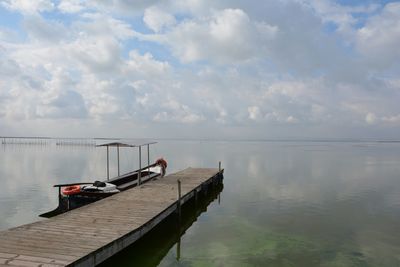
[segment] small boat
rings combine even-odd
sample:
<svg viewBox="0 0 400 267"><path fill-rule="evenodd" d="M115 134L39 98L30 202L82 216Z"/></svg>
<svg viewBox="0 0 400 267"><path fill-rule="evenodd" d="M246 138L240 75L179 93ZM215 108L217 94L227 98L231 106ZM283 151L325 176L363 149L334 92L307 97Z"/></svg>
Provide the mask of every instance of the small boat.
<svg viewBox="0 0 400 267"><path fill-rule="evenodd" d="M155 163L149 164L149 153L148 155L148 165L142 168L141 165L141 146L147 146L149 152L149 145L155 143L133 144L117 142L101 144L100 146L107 146L107 181L96 181L89 183L83 183L63 184L53 185L59 189L58 197L59 203L57 208L51 211L38 215L41 217L49 218L69 211L94 202L99 200L129 189L157 178L164 176L167 166L167 162L162 158L157 159ZM119 173L119 147L139 147L139 169L116 177L109 180L109 147L117 147L118 153L118 175Z"/></svg>

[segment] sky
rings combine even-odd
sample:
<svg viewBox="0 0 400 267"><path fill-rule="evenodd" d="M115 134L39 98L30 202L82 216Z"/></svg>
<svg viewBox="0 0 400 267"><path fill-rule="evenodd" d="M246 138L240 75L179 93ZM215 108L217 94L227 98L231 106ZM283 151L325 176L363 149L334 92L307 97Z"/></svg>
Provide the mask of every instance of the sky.
<svg viewBox="0 0 400 267"><path fill-rule="evenodd" d="M0 135L76 137L261 139L322 139L351 138L400 139L400 1L348 0L118 0L87 0L0 0Z"/></svg>

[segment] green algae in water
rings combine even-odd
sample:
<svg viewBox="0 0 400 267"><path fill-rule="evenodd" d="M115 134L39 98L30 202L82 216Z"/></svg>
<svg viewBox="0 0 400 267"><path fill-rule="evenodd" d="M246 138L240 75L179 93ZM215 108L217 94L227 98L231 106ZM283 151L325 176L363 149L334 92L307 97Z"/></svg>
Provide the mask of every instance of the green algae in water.
<svg viewBox="0 0 400 267"><path fill-rule="evenodd" d="M183 255L179 262L166 258L161 264L161 266L191 266L195 267L218 266L298 266L369 266L360 252L328 250L327 245L307 238L303 236L286 235L282 233L278 233L271 230L253 225L247 221L238 219L230 224L222 225L209 234L214 238L208 242L204 240L199 240L199 242L191 242L187 244L183 241Z"/></svg>

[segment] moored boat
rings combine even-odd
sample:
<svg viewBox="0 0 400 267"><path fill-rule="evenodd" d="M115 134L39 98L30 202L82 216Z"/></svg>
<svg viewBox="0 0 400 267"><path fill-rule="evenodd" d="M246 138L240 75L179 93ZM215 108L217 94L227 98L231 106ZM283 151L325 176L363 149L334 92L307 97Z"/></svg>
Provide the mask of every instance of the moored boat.
<svg viewBox="0 0 400 267"><path fill-rule="evenodd" d="M107 180L103 181L96 181L89 183L58 184L53 186L58 188L58 196L59 204L57 208L51 211L38 215L41 217L49 218L69 211L121 192L154 179L164 176L167 168L167 162L162 158L157 159L155 163L149 165L149 145L154 143L135 144L116 142L99 145L107 147ZM111 179L109 177L109 147L117 147L118 153L118 175L119 173L119 147L139 147L139 169L116 177ZM148 150L148 165L142 168L141 163L141 146L147 146Z"/></svg>

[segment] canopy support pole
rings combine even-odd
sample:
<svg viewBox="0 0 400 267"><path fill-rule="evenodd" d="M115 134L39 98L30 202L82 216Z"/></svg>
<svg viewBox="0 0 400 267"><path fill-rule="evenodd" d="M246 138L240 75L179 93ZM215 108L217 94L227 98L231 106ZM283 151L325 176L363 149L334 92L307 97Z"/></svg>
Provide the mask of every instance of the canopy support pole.
<svg viewBox="0 0 400 267"><path fill-rule="evenodd" d="M150 146L151 145L147 144L147 152L148 166L148 175L150 178Z"/></svg>
<svg viewBox="0 0 400 267"><path fill-rule="evenodd" d="M120 176L120 154L119 145L117 145L117 155L118 169L118 176Z"/></svg>
<svg viewBox="0 0 400 267"><path fill-rule="evenodd" d="M141 146L139 146L139 165L138 180L138 185L142 184L141 183L141 160L142 162L141 157Z"/></svg>
<svg viewBox="0 0 400 267"><path fill-rule="evenodd" d="M107 180L109 180L109 146L107 146Z"/></svg>

